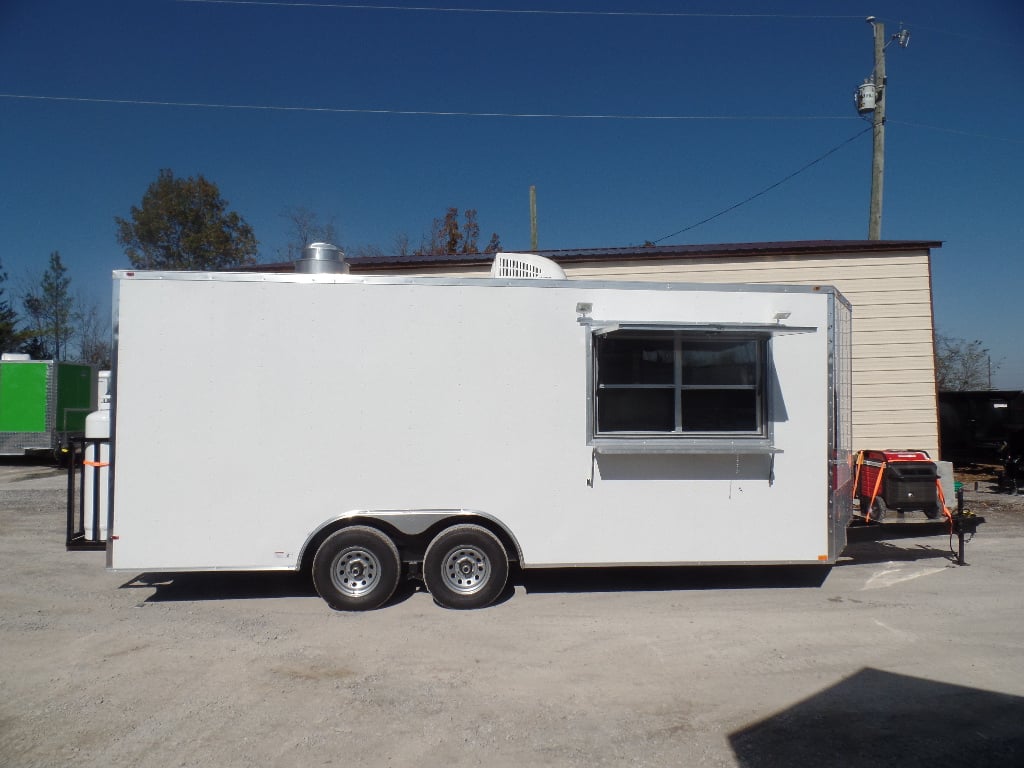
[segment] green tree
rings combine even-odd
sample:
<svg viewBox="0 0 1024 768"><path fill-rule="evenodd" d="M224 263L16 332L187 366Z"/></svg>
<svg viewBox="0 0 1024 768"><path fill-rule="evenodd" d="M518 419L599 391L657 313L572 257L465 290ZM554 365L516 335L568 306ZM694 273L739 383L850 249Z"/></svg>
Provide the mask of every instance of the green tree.
<svg viewBox="0 0 1024 768"><path fill-rule="evenodd" d="M35 356L63 360L67 358L68 344L74 333L74 317L73 302L70 292L71 280L57 250L50 254L48 267L43 274L38 286L32 288L23 296L22 303L31 326L25 334L28 339L26 343L27 350Z"/></svg>
<svg viewBox="0 0 1024 768"><path fill-rule="evenodd" d="M24 339L17 331L18 319L18 314L5 296L5 287L8 277L0 263L0 352L14 352Z"/></svg>
<svg viewBox="0 0 1024 768"><path fill-rule="evenodd" d="M217 186L200 175L186 179L176 178L171 170L163 169L144 194L140 206L132 206L129 219L115 217L118 241L123 247L133 267L148 269L183 270L209 270L226 269L255 262L258 243L251 228L238 213L228 210L228 203L221 196Z"/></svg>

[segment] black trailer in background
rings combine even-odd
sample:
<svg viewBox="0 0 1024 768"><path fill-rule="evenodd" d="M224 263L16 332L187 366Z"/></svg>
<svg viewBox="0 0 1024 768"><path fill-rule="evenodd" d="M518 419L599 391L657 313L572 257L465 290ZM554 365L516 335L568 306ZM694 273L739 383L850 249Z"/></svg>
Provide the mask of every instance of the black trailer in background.
<svg viewBox="0 0 1024 768"><path fill-rule="evenodd" d="M1003 445L1024 433L1024 390L985 390L976 391L939 392L941 454L943 459L957 464L976 463L1002 463L1000 451Z"/></svg>

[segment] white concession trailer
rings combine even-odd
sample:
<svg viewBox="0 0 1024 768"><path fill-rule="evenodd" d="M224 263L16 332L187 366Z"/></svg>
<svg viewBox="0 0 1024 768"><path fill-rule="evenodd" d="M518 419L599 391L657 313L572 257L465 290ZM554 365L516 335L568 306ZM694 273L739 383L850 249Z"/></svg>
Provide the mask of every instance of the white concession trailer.
<svg viewBox="0 0 1024 768"><path fill-rule="evenodd" d="M115 339L109 508L104 511L108 568L143 572L310 570L319 593L335 609L368 609L386 603L402 577L420 578L440 605L461 608L486 606L504 590L511 562L521 567L705 564L833 563L842 551L851 510L850 306L833 287L657 284L537 278L429 278L307 274L207 273L119 271L114 274Z"/></svg>

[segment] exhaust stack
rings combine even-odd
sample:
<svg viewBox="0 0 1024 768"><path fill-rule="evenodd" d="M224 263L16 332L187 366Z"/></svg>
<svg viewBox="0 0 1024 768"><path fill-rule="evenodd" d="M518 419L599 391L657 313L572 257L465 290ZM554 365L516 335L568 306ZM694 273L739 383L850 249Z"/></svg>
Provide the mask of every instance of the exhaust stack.
<svg viewBox="0 0 1024 768"><path fill-rule="evenodd" d="M309 245L303 249L302 258L295 261L295 269L296 273L317 274L348 274L349 266L344 260L344 254L337 246L327 243L318 242Z"/></svg>

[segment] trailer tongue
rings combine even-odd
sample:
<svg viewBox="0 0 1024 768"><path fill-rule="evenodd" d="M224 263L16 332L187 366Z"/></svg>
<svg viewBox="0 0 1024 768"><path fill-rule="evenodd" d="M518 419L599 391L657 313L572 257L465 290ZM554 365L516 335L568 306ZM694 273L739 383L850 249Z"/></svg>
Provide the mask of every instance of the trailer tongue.
<svg viewBox="0 0 1024 768"><path fill-rule="evenodd" d="M920 537L949 536L951 552L957 565L967 565L965 559L966 545L977 531L978 526L986 522L985 518L965 509L962 489L957 492L956 510L940 520L889 519L883 524L857 517L853 518L847 533L848 542L879 541ZM955 550L952 543L955 537L957 542Z"/></svg>

